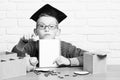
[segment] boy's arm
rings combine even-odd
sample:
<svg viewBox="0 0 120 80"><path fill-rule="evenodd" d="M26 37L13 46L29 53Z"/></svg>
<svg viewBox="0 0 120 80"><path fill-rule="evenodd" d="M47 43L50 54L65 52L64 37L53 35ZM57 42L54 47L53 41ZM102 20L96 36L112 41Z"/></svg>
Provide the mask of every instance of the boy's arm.
<svg viewBox="0 0 120 80"><path fill-rule="evenodd" d="M74 52L69 55L72 55L73 57L72 58L69 58L69 61L70 61L70 66L83 66L83 54L88 51L82 50L80 49L78 50L78 48L77 48L78 51ZM76 56L77 53L78 55ZM76 49L76 48L75 48Z"/></svg>
<svg viewBox="0 0 120 80"><path fill-rule="evenodd" d="M12 50L12 52L14 52L18 54L17 56L19 56L24 57L25 55L23 50L25 45L26 45L27 42L24 42L21 38L17 45L14 46Z"/></svg>
<svg viewBox="0 0 120 80"><path fill-rule="evenodd" d="M70 66L83 66L83 56L79 56L81 57L68 58L70 62Z"/></svg>
<svg viewBox="0 0 120 80"><path fill-rule="evenodd" d="M24 47L26 44L27 43L29 42L27 41L22 40L24 39L20 39L19 43L16 45L16 48L21 51L22 51Z"/></svg>
<svg viewBox="0 0 120 80"><path fill-rule="evenodd" d="M20 40L18 44L14 46L14 49L13 47L12 52L19 51L23 51L23 49L26 43L30 42L31 41L37 41L38 37L33 34L27 34L29 35L24 35Z"/></svg>
<svg viewBox="0 0 120 80"><path fill-rule="evenodd" d="M83 66L83 56L84 52L88 52L86 51L76 47L69 43L63 42L65 44L61 45L65 48L61 51L63 52L63 56L67 58L70 62L70 66Z"/></svg>

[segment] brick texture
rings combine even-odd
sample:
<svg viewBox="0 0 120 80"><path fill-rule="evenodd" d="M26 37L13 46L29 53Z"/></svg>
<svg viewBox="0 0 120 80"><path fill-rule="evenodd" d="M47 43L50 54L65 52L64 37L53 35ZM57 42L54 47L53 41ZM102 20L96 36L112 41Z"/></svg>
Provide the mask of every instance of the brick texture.
<svg viewBox="0 0 120 80"><path fill-rule="evenodd" d="M59 25L61 29L61 36L57 38L61 38L61 40L64 40L69 42L76 46L89 51L95 51L99 50L106 51L108 54L107 64L120 64L119 62L120 60L120 29L120 0L0 0L0 51L11 51L12 47L16 44L17 44L21 36L25 35L23 34L28 34L33 33L33 29L35 28L35 22L29 19L32 14L42 6L46 3L48 3L57 8L63 11L68 17L61 23Z"/></svg>

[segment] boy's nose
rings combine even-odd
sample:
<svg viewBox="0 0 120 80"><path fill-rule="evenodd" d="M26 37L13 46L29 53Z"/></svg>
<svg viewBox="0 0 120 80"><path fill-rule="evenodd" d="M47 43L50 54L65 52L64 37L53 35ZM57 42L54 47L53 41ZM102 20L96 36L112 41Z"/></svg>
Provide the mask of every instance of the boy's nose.
<svg viewBox="0 0 120 80"><path fill-rule="evenodd" d="M48 32L49 31L49 27L45 27L45 32Z"/></svg>

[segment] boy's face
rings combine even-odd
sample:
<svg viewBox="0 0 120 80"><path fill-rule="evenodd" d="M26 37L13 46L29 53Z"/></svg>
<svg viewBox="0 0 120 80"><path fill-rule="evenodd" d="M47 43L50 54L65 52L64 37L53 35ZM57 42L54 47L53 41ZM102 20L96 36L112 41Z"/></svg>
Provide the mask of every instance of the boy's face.
<svg viewBox="0 0 120 80"><path fill-rule="evenodd" d="M58 23L56 19L56 18L49 16L44 16L40 17L37 21L35 32L39 37L41 39L54 39L58 31Z"/></svg>

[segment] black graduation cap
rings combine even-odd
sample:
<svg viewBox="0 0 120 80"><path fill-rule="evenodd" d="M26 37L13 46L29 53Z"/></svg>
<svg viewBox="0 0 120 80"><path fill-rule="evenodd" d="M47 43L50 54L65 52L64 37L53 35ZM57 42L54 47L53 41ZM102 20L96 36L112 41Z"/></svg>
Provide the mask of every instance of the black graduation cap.
<svg viewBox="0 0 120 80"><path fill-rule="evenodd" d="M67 17L66 14L65 14L59 10L55 8L48 4L47 4L42 7L31 16L30 19L34 20L36 23L37 19L38 21L39 15L44 14L46 14L52 16L56 18L58 22L59 23Z"/></svg>

